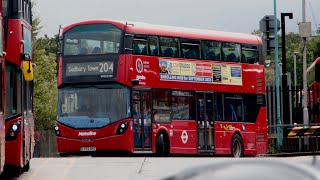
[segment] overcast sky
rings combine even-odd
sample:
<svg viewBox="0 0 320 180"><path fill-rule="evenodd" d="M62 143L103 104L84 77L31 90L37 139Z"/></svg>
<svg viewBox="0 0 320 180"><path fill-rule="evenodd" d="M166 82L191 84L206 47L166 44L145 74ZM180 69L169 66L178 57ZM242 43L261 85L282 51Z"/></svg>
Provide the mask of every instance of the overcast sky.
<svg viewBox="0 0 320 180"><path fill-rule="evenodd" d="M84 20L93 19L109 19L135 21L164 25L206 29L224 31L249 33L259 28L259 22L264 15L273 15L273 0L180 0L90 0L36 0L35 15L40 17L42 21L42 30L41 35L47 34L50 36L57 34L59 25L66 26L72 23ZM277 0L277 4L278 20L281 12L291 12L295 14L293 20L286 20L287 24L287 31L299 32L297 24L302 18L302 0ZM307 20L311 21L313 30L315 30L315 22L320 23L320 14L318 10L320 9L320 0L306 0L307 4ZM314 15L311 14L313 8Z"/></svg>

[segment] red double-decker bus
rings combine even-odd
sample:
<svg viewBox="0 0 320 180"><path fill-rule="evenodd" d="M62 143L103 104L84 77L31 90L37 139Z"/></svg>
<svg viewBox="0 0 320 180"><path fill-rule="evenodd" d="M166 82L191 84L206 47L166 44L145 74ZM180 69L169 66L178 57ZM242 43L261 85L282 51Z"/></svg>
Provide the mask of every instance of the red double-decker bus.
<svg viewBox="0 0 320 180"><path fill-rule="evenodd" d="M308 67L307 72L307 82L309 87L307 88L309 89L307 93L307 99L309 111L309 117L310 123L319 123L320 121L320 95L320 75L319 77L320 71L320 58L318 58ZM303 91L302 93L301 92L302 96L304 95Z"/></svg>
<svg viewBox="0 0 320 180"><path fill-rule="evenodd" d="M265 84L264 69L261 48L261 40L256 36L244 34L162 26L140 23L129 24L124 22L107 20L93 20L76 23L63 28L62 43L62 52L59 57L58 86L59 93L58 116L55 127L58 151L61 154L85 151L124 151L128 152L149 151L159 155L180 154L194 154L209 153L231 155L238 157L245 155L254 155L267 152L267 125L265 101Z"/></svg>
<svg viewBox="0 0 320 180"><path fill-rule="evenodd" d="M4 113L5 121L5 171L7 170L18 177L23 170L26 171L30 169L30 160L32 157L34 145L34 127L33 104L33 71L31 59L32 59L32 28L31 24L32 20L31 13L31 0L3 0L2 3L3 7L4 25L4 30L5 50L6 54L5 59L5 65L3 69L5 72L5 109Z"/></svg>

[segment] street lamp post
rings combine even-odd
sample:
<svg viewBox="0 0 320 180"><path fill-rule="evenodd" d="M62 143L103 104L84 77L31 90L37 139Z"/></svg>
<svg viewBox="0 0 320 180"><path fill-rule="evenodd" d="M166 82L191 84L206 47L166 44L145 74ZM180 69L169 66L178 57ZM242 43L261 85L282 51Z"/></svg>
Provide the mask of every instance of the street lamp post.
<svg viewBox="0 0 320 180"><path fill-rule="evenodd" d="M294 86L296 89L297 83L297 77L296 64L296 60L298 52L294 52Z"/></svg>
<svg viewBox="0 0 320 180"><path fill-rule="evenodd" d="M275 43L275 64L276 82L276 96L277 122L277 145L278 151L281 151L282 147L282 128L281 126L282 122L280 116L280 101L279 82L279 70L278 47L278 35L276 31L275 31L274 35ZM276 7L277 2L278 1L274 0L274 29L276 30L278 29L277 18L277 5Z"/></svg>

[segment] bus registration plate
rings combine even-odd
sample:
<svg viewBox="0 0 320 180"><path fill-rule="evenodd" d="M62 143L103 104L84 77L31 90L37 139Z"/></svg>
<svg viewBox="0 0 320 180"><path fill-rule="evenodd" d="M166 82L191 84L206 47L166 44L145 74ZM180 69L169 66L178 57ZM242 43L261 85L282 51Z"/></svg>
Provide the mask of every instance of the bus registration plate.
<svg viewBox="0 0 320 180"><path fill-rule="evenodd" d="M96 151L96 147L82 147L81 146L80 151Z"/></svg>

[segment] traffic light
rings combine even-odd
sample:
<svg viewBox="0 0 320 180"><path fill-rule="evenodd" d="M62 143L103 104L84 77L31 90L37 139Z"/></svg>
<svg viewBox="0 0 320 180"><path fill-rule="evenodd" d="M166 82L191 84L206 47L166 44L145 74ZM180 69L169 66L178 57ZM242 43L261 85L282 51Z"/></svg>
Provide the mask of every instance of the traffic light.
<svg viewBox="0 0 320 180"><path fill-rule="evenodd" d="M269 55L270 53L274 48L274 41L275 33L277 33L280 29L280 22L277 18L277 29L275 32L274 23L274 16L272 15L265 15L260 21L260 31L264 33L264 35L262 39L263 41L263 51L268 53L267 54Z"/></svg>

